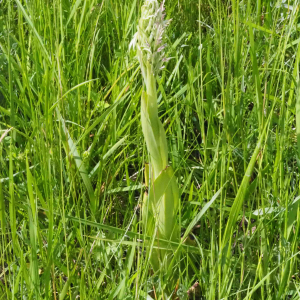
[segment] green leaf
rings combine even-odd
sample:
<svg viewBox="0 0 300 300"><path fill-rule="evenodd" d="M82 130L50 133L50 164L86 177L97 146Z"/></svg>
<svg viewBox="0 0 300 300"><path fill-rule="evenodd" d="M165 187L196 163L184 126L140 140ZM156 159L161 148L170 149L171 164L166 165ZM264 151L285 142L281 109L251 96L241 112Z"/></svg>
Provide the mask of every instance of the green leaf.
<svg viewBox="0 0 300 300"><path fill-rule="evenodd" d="M77 150L76 146L72 139L66 126L65 122L60 113L58 109L56 107L56 111L59 121L61 122L61 126L62 132L65 138L64 140L64 144L65 150L67 154L74 158L75 163L81 177L83 181L89 196L90 200L91 208L91 210L94 214L96 211L96 206L97 204L96 199L93 188L84 163L78 151Z"/></svg>

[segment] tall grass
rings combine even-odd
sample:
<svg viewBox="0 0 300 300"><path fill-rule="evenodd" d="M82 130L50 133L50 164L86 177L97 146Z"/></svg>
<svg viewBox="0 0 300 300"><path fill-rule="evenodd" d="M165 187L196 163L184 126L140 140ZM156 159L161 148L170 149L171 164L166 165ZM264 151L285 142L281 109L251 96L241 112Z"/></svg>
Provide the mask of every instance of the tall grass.
<svg viewBox="0 0 300 300"><path fill-rule="evenodd" d="M169 275L163 272L154 272L148 261L150 248L142 228L140 208L145 190L143 168L149 160L140 122L140 100L143 87L139 67L128 47L138 24L141 1L133 0L66 0L40 1L8 0L0 2L0 292L1 299L106 299L163 299L165 286L169 283ZM172 285L180 299L296 299L300 296L299 279L299 149L296 144L299 139L299 3L274 1L166 0L167 19L173 18L168 31L168 57L173 57L157 79L158 113L168 139L169 159L178 180L180 200L177 221L182 230L182 240L173 246L181 251L178 281Z"/></svg>

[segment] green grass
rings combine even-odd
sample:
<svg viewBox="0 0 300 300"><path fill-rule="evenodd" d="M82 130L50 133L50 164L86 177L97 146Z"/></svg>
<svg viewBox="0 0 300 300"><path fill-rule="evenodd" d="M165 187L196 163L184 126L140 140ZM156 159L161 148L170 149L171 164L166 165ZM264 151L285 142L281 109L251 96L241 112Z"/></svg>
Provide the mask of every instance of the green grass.
<svg viewBox="0 0 300 300"><path fill-rule="evenodd" d="M157 79L159 114L167 135L170 161L180 188L180 210L178 219L184 238L192 236L189 242L171 245L177 255L168 271L154 273L149 263L152 248L143 242L150 237L143 236L140 210L144 189L143 169L148 158L140 122L140 105L142 81L137 61L128 49L137 25L142 1L138 0L6 0L0 2L0 293L0 299L165 299L163 293L171 275L178 274L177 294L180 299L187 299L187 292L197 281L200 285L192 299L300 299L299 238L300 214L299 199L300 136L299 115L300 7L298 1L234 0L166 0L167 18L173 19L167 33L169 38L167 56L172 57L163 73Z"/></svg>

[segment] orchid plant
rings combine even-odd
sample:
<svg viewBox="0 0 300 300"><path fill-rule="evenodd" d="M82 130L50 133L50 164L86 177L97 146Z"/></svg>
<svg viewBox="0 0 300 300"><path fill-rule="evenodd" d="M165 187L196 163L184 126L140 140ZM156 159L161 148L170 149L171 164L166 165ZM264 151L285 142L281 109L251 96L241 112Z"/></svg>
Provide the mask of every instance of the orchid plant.
<svg viewBox="0 0 300 300"><path fill-rule="evenodd" d="M141 18L140 18L137 31L129 47L136 49L138 59L140 66L144 84L141 101L141 121L142 129L150 159L150 167L145 167L145 179L149 178L149 190L144 196L142 211L142 219L144 227L144 232L149 236L153 237L154 245L150 259L153 269L158 270L168 266L172 257L171 247L164 245L162 248L159 240L179 242L180 238L180 231L177 222L177 216L179 204L179 192L176 179L172 167L168 165L168 149L166 135L164 128L158 116L158 112L156 80L157 76L168 60L165 56L165 52L166 44L164 43L165 31L171 20L165 20L165 12L164 1L160 4L155 0L146 0L142 8Z"/></svg>

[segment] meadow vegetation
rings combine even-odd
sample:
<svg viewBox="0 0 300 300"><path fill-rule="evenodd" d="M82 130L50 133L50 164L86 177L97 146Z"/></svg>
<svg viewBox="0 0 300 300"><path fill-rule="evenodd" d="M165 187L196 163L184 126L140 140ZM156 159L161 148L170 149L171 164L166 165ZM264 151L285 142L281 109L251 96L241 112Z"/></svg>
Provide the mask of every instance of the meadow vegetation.
<svg viewBox="0 0 300 300"><path fill-rule="evenodd" d="M1 0L0 5L0 300L13 299L203 299L207 300L236 299L300 299L299 231L300 221L300 83L299 79L300 41L300 1L238 0L165 0L166 18L172 20L166 31L166 57L172 58L155 78L158 115L166 135L168 151L168 163L174 171L174 178L179 189L178 212L175 218L181 232L181 240L157 241L156 236L148 237L142 221L143 198L148 189L147 170L151 157L144 138L141 121L141 98L145 88L136 52L129 49L141 15L143 0ZM174 252L166 268L155 268L151 261L159 246Z"/></svg>

